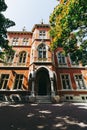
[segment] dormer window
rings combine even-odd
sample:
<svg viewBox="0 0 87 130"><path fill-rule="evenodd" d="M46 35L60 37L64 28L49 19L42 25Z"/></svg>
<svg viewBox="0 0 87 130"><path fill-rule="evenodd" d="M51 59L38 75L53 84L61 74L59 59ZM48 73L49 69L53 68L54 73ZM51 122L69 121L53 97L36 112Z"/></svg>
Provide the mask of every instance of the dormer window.
<svg viewBox="0 0 87 130"><path fill-rule="evenodd" d="M46 35L46 34L45 30L40 30L39 33L39 38L41 39L45 39Z"/></svg>
<svg viewBox="0 0 87 130"><path fill-rule="evenodd" d="M18 38L16 36L14 39L13 37L12 45L14 46L18 45Z"/></svg>

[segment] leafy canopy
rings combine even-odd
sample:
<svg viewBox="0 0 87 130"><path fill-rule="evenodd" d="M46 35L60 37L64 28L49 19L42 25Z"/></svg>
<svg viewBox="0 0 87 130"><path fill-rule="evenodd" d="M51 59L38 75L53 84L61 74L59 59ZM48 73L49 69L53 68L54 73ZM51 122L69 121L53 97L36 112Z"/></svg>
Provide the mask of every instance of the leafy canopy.
<svg viewBox="0 0 87 130"><path fill-rule="evenodd" d="M7 34L7 29L12 26L16 24L15 23L7 18L5 18L5 16L3 14L4 10L5 12L7 8L7 6L4 0L0 0L0 58L4 58L4 56L8 53L9 53L13 52L12 47L8 45Z"/></svg>
<svg viewBox="0 0 87 130"><path fill-rule="evenodd" d="M71 56L72 60L77 62L79 61L84 65L86 65L87 63L87 0L60 0L60 2L54 9L50 17L50 27L51 25L50 35L51 35L53 40L52 41L52 46L51 44L52 49L54 49L58 47L63 47L65 54L68 54L68 52Z"/></svg>

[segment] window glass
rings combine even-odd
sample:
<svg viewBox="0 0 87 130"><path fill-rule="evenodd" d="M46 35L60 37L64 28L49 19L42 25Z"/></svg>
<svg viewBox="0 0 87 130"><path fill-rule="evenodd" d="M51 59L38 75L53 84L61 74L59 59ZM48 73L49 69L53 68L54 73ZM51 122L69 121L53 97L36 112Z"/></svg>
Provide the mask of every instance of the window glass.
<svg viewBox="0 0 87 130"><path fill-rule="evenodd" d="M18 45L18 38L16 36L14 39L13 37L12 44L14 46Z"/></svg>
<svg viewBox="0 0 87 130"><path fill-rule="evenodd" d="M22 86L23 78L23 74L16 74L14 85L14 89L22 89L22 88L23 84Z"/></svg>
<svg viewBox="0 0 87 130"><path fill-rule="evenodd" d="M78 75L80 74L73 76L75 77L75 81L76 83L77 89L86 89L84 81L82 75Z"/></svg>
<svg viewBox="0 0 87 130"><path fill-rule="evenodd" d="M23 45L28 45L28 38L24 38L22 44Z"/></svg>
<svg viewBox="0 0 87 130"><path fill-rule="evenodd" d="M8 85L9 75L10 74L2 74L1 77L0 81L1 79L0 84L0 89L7 89L8 88L7 83Z"/></svg>
<svg viewBox="0 0 87 130"><path fill-rule="evenodd" d="M13 53L6 56L6 62L8 63L12 63L14 58L14 55L16 54Z"/></svg>
<svg viewBox="0 0 87 130"><path fill-rule="evenodd" d="M39 30L39 38L41 39L45 39L46 35L46 34L45 30L41 30L40 32Z"/></svg>
<svg viewBox="0 0 87 130"><path fill-rule="evenodd" d="M66 75L61 75L61 79L63 87L63 89L71 89L70 81L69 76L68 74L64 74Z"/></svg>
<svg viewBox="0 0 87 130"><path fill-rule="evenodd" d="M46 58L46 46L44 44L40 44L42 45L39 45L38 50L38 58L43 58L41 59Z"/></svg>
<svg viewBox="0 0 87 130"><path fill-rule="evenodd" d="M60 51L57 55L58 63L61 64L66 64L65 57L66 56L62 53Z"/></svg>
<svg viewBox="0 0 87 130"><path fill-rule="evenodd" d="M21 52L19 55L19 63L25 63L26 61L26 52Z"/></svg>

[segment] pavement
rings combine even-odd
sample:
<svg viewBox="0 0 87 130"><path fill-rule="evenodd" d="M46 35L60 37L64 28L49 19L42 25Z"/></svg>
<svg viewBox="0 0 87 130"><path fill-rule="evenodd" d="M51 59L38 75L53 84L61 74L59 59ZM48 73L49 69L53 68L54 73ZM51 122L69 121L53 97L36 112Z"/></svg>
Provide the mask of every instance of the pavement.
<svg viewBox="0 0 87 130"><path fill-rule="evenodd" d="M0 103L0 130L87 130L87 104L85 103L68 103L50 104L14 104L4 103Z"/></svg>

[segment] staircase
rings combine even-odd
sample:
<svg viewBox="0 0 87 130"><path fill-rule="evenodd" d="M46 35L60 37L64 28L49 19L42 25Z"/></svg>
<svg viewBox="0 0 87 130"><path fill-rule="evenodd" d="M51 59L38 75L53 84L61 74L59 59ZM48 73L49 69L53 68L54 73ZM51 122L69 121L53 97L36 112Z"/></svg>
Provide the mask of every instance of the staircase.
<svg viewBox="0 0 87 130"><path fill-rule="evenodd" d="M51 98L48 94L47 96L36 96L36 103L51 103Z"/></svg>

